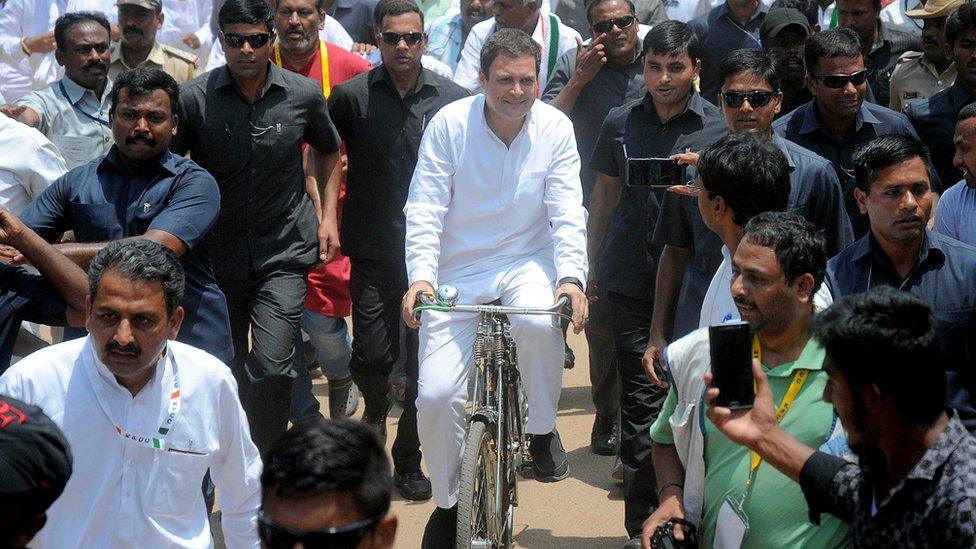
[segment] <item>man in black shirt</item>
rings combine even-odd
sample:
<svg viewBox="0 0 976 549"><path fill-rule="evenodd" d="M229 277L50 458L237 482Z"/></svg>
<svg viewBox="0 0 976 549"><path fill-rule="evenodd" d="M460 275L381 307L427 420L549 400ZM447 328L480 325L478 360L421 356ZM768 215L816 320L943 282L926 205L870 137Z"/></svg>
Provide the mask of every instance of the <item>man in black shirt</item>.
<svg viewBox="0 0 976 549"><path fill-rule="evenodd" d="M329 261L338 247L336 219L337 200L324 190L327 183L338 187L339 179L330 177L338 161L339 138L329 117L327 103L317 82L278 67L268 61L273 41L273 12L264 0L227 0L219 13L220 37L229 63L182 85L180 96L178 132L170 147L177 154L190 153L194 161L213 175L220 189L221 206L217 221L208 238L217 282L227 299L235 356L233 366L254 443L264 453L286 429L291 399L292 361L305 295L307 270L317 261ZM308 185L309 193L326 194L317 213L307 192L302 157L303 141L313 149L315 185Z"/></svg>
<svg viewBox="0 0 976 549"><path fill-rule="evenodd" d="M421 66L421 56L426 46L422 13L411 0L382 0L374 12L383 64L335 87L330 98L330 112L348 152L348 170L341 233L343 254L351 259L350 290L352 299L353 349L350 370L365 399L364 421L376 427L385 437L390 372L400 356L400 300L408 288L405 261L405 219L403 211L423 132L427 124L442 106L468 95L466 90ZM396 483L406 499L423 500L431 498L430 483L420 470L421 456L416 426L417 370L417 330L406 330L407 391L392 451Z"/></svg>

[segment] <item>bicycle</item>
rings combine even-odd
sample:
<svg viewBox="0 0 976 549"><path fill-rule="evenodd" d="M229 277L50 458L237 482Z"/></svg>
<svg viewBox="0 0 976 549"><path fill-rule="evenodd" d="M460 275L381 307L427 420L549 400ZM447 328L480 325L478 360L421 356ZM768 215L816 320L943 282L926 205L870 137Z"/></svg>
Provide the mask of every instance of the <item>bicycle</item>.
<svg viewBox="0 0 976 549"><path fill-rule="evenodd" d="M418 296L421 305L413 309L414 316L426 311L481 314L474 344L475 373L471 412L462 456L456 546L462 549L500 548L513 546L514 508L518 505L517 472L530 461L527 436L524 430L527 406L517 365L515 342L511 335L508 315L547 315L571 318L563 312L570 300L564 294L549 308L508 307L497 305L458 305L458 291L450 286L440 286L436 298L425 293Z"/></svg>

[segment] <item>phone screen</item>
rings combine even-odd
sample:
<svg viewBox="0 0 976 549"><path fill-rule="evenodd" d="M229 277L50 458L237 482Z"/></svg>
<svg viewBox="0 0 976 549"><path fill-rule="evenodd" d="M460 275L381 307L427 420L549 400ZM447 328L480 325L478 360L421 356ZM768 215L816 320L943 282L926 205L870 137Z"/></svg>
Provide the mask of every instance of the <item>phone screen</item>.
<svg viewBox="0 0 976 549"><path fill-rule="evenodd" d="M667 158L627 158L628 176L627 185L637 187L667 187L682 184L683 167L676 162Z"/></svg>
<svg viewBox="0 0 976 549"><path fill-rule="evenodd" d="M753 335L747 323L734 323L709 327L711 370L713 378L713 386L719 389L719 395L714 401L716 405L735 409L752 407L755 397L754 382L752 372L752 347Z"/></svg>

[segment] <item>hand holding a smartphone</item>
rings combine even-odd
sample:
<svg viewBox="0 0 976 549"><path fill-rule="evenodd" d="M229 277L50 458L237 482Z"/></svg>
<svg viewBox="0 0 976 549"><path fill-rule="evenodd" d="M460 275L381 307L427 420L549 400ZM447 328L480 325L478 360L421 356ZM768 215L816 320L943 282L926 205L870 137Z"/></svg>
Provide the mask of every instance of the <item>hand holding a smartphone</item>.
<svg viewBox="0 0 976 549"><path fill-rule="evenodd" d="M754 359L752 363L752 378L755 382L756 392L752 408L729 409L716 403L721 397L721 390L715 386L713 373L707 372L704 378L708 388L705 393L704 400L707 406L706 415L719 430L735 443L755 450L764 434L779 428L776 418L776 411L772 393L766 375L763 371L759 361Z"/></svg>

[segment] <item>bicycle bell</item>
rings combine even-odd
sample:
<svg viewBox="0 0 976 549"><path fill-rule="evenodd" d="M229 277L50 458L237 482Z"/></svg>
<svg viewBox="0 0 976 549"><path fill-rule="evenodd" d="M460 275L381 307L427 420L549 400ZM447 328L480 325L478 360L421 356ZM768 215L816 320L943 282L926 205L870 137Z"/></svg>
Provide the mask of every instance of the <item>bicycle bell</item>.
<svg viewBox="0 0 976 549"><path fill-rule="evenodd" d="M437 288L436 298L439 305L452 306L458 302L459 297L459 293L456 287L449 285L442 285Z"/></svg>

